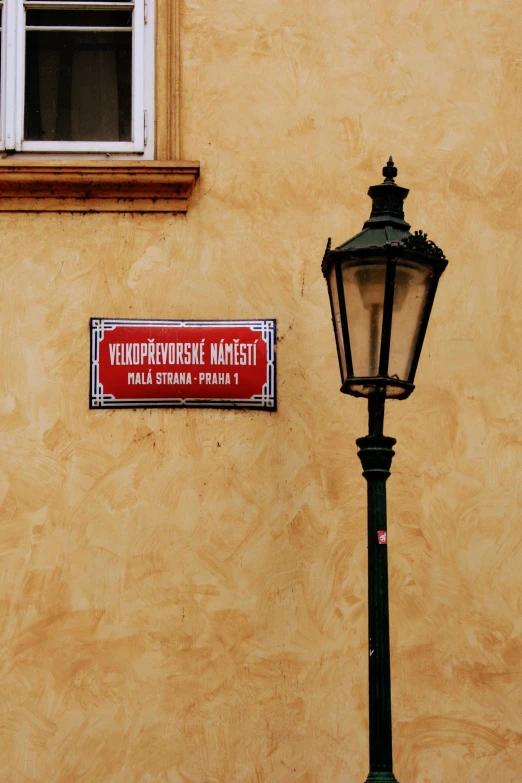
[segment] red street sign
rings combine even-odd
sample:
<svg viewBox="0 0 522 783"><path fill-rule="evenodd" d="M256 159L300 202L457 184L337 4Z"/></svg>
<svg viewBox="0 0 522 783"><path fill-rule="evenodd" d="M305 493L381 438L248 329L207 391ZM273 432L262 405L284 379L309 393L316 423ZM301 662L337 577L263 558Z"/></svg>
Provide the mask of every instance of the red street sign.
<svg viewBox="0 0 522 783"><path fill-rule="evenodd" d="M91 361L90 408L187 407L255 408L276 411L275 349L276 328L275 320L221 321L175 321L93 318L91 322Z"/></svg>

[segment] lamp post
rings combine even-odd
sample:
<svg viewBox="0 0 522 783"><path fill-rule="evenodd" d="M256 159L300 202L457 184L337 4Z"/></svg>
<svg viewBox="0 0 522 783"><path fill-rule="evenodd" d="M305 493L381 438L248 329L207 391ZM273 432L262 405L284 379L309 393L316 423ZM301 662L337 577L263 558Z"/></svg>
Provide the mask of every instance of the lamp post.
<svg viewBox="0 0 522 783"><path fill-rule="evenodd" d="M368 502L369 755L370 770L366 783L398 783L393 773L388 589L386 497L386 481L389 476L396 440L383 434L385 399L406 399L414 389L413 383L439 279L447 264L444 253L420 231L411 234L409 224L404 220L403 203L409 191L395 184L397 171L391 158L383 169L384 183L369 188L368 194L372 200L372 211L361 232L334 250L328 241L321 268L327 280L342 381L341 392L368 399L369 425L368 435L356 440L367 486Z"/></svg>

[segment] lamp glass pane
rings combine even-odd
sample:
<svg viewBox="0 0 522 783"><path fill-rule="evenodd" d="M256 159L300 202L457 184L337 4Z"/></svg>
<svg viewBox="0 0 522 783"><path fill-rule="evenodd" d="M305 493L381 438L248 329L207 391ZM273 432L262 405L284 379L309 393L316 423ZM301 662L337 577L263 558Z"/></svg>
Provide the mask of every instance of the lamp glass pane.
<svg viewBox="0 0 522 783"><path fill-rule="evenodd" d="M347 371L346 354L341 323L339 297L336 274L336 267L333 265L329 275L329 285L332 307L332 312L337 341L342 380L344 381L347 376Z"/></svg>
<svg viewBox="0 0 522 783"><path fill-rule="evenodd" d="M369 260L353 262L348 261L343 264L342 273L353 366L353 374L357 377L370 377L378 374L381 339L386 269L386 263L381 259L367 259Z"/></svg>
<svg viewBox="0 0 522 783"><path fill-rule="evenodd" d="M418 263L397 259L395 282L395 290L392 321L389 366L388 374L392 377L397 377L402 380L408 380L427 296L432 280L431 269Z"/></svg>

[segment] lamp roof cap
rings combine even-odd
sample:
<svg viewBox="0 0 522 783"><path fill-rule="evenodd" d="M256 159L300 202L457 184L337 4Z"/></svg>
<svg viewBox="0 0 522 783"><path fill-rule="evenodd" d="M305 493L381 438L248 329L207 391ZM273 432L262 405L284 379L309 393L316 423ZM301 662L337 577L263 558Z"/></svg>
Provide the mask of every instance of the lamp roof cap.
<svg viewBox="0 0 522 783"><path fill-rule="evenodd" d="M428 262L439 270L439 275L444 270L447 260L442 250L426 236L424 232L416 231L413 236L410 232L410 225L404 218L404 201L410 191L396 184L397 169L391 155L382 170L384 181L369 188L368 194L372 200L372 210L361 231L350 239L332 250L330 239L324 254L322 265L323 274L327 275L331 266L335 259L350 257L369 257L375 254L387 253L393 248L410 259Z"/></svg>

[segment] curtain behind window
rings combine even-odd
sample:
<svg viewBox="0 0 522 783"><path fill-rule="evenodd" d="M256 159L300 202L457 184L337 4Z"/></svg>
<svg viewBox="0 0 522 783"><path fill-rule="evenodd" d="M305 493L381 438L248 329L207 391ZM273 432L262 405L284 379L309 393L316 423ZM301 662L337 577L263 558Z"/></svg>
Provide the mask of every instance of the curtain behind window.
<svg viewBox="0 0 522 783"><path fill-rule="evenodd" d="M112 32L26 31L25 139L48 141L131 141L132 96L132 32Z"/></svg>

